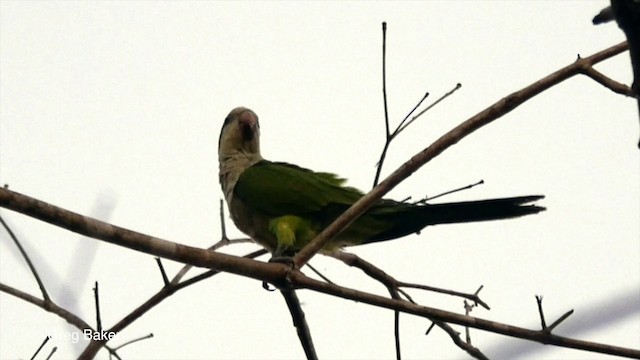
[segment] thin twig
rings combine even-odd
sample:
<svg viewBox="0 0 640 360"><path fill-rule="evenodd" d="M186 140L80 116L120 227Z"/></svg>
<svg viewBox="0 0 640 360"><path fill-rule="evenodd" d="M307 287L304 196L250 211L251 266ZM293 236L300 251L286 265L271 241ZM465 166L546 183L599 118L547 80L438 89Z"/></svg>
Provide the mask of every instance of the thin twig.
<svg viewBox="0 0 640 360"><path fill-rule="evenodd" d="M469 316L472 310L475 305L468 303L465 299L463 302L465 311L465 315ZM470 332L469 327L465 327L465 339L466 343L471 344Z"/></svg>
<svg viewBox="0 0 640 360"><path fill-rule="evenodd" d="M616 81L608 77L591 66L587 66L583 69L583 73L595 81L612 91L616 93L630 97L638 97L638 96L633 89L625 84Z"/></svg>
<svg viewBox="0 0 640 360"><path fill-rule="evenodd" d="M436 322L432 322L428 328L425 333L425 335L429 335L429 334L436 324L434 323Z"/></svg>
<svg viewBox="0 0 640 360"><path fill-rule="evenodd" d="M122 344L114 348L114 350L118 350L124 347L133 343L147 339L153 338L155 334L151 333L150 334L137 338L133 339Z"/></svg>
<svg viewBox="0 0 640 360"><path fill-rule="evenodd" d="M471 356L477 359L484 360L490 359L484 355L479 349L471 345L471 344L460 339L460 333L456 331L450 326L446 323L441 321L437 321L432 324L430 328L434 325L438 325L442 329L450 336L455 345L467 352Z"/></svg>
<svg viewBox="0 0 640 360"><path fill-rule="evenodd" d="M254 243L250 238L230 239L226 238L223 238L215 244L207 249L207 250L211 251L215 251L222 247L235 244L246 243ZM181 269L172 279L171 284L175 285L179 283L189 270L193 269L193 265L185 264ZM266 249L263 253L267 253Z"/></svg>
<svg viewBox="0 0 640 360"><path fill-rule="evenodd" d="M99 290L98 286L98 282L96 280L94 289L95 304L96 314L97 332L101 332L102 330L101 318L100 311Z"/></svg>
<svg viewBox="0 0 640 360"><path fill-rule="evenodd" d="M418 203L425 203L443 196L458 192L460 191L467 190L479 185L484 184L484 180L481 180L477 182L476 183L467 185L456 189L450 190L434 196L432 197L428 197L422 200L418 201Z"/></svg>
<svg viewBox="0 0 640 360"><path fill-rule="evenodd" d="M325 281L329 283L334 284L334 282L329 279L319 271L312 266L311 264L307 264L307 268L308 267L316 274Z"/></svg>
<svg viewBox="0 0 640 360"><path fill-rule="evenodd" d="M546 329L547 327L542 306L542 301L543 297L541 295L537 295L535 296L537 303L537 305L541 322L542 330Z"/></svg>
<svg viewBox="0 0 640 360"><path fill-rule="evenodd" d="M225 246L241 243L254 243L250 238L229 239L226 232L226 221L224 209L224 201L220 198L220 204L219 211L220 215L221 233L221 239L216 243L212 246L207 249L211 251L215 251ZM179 283L189 270L191 270L193 266L189 264L185 264L181 269L174 277L171 281L171 284L175 285Z"/></svg>
<svg viewBox="0 0 640 360"><path fill-rule="evenodd" d="M549 326L547 329L550 332L562 322L568 318L568 317L574 313L574 309L570 310L564 314Z"/></svg>
<svg viewBox="0 0 640 360"><path fill-rule="evenodd" d="M48 356L47 355L46 360L47 360L51 359L53 355L54 355L57 350L57 347L53 347L50 352Z"/></svg>
<svg viewBox="0 0 640 360"><path fill-rule="evenodd" d="M341 260L346 265L355 267L361 270L374 279L378 280L387 287L391 286L399 290L403 287L408 288L412 288L435 292L464 298L482 306L486 309L491 310L487 303L481 300L478 294L483 287L481 285L474 295L430 286L399 281L371 263L363 259L355 254L343 251L334 251L325 255ZM402 291L403 295L407 296L410 301L413 302L409 295Z"/></svg>
<svg viewBox="0 0 640 360"><path fill-rule="evenodd" d="M398 286L425 290L464 298L470 300L488 310L490 310L489 305L479 298L478 294L471 294L440 288L419 284L410 283L398 281Z"/></svg>
<svg viewBox="0 0 640 360"><path fill-rule="evenodd" d="M386 34L387 26L386 22L382 22L382 80L383 102L384 108L385 130L385 144L377 170L374 180L374 187L377 185L382 167L382 163L385 155L388 148L391 137L389 121L388 110L387 94L386 83Z"/></svg>
<svg viewBox="0 0 640 360"><path fill-rule="evenodd" d="M49 312L58 316L70 324L81 330L89 329L93 332L94 330L88 323L76 315L54 303L53 300L45 301L0 282L0 292L6 293L36 306L47 312ZM111 347L104 345L108 352L113 355L118 359L120 358Z"/></svg>
<svg viewBox="0 0 640 360"><path fill-rule="evenodd" d="M156 261L162 276L164 285L165 286L169 285L170 283L164 268L160 258L158 257L155 258Z"/></svg>
<svg viewBox="0 0 640 360"><path fill-rule="evenodd" d="M48 334L35 352L31 358L31 360L35 359L35 358L37 355L45 345L50 339L51 338Z"/></svg>
<svg viewBox="0 0 640 360"><path fill-rule="evenodd" d="M628 43L624 42L573 63L522 89L511 94L460 124L442 136L429 146L414 156L390 175L367 194L356 202L293 257L296 268L301 268L330 241L379 200L388 192L421 167L444 151L475 131L510 112L538 94L579 73L582 66L587 63L592 65L606 59L616 55L628 49Z"/></svg>
<svg viewBox="0 0 640 360"><path fill-rule="evenodd" d="M399 124L392 135L392 138L394 138L407 126L403 126L407 121L409 118L419 107L427 98L430 94L429 92L426 92L423 96L418 102L405 117Z"/></svg>
<svg viewBox="0 0 640 360"><path fill-rule="evenodd" d="M396 356L396 360L401 360L402 356L401 355L400 330L400 311L394 310L394 335ZM388 286L388 290L392 298L400 300L400 296L396 287Z"/></svg>
<svg viewBox="0 0 640 360"><path fill-rule="evenodd" d="M385 122L387 130L387 134L384 146L379 159L376 165L377 168L373 186L374 188L378 183L379 177L389 148L392 140L397 136L400 128L407 120L417 109L422 103L429 95L428 91L405 117L400 123L393 133L389 133L389 129L388 118Z"/></svg>
<svg viewBox="0 0 640 360"><path fill-rule="evenodd" d="M17 237L8 225L0 215L0 221L7 232L14 242L18 248L23 258L26 262L37 283L40 290L45 301L50 301L50 298L42 281L35 267Z"/></svg>
<svg viewBox="0 0 640 360"><path fill-rule="evenodd" d="M399 133L405 129L412 123L425 113L444 100L460 89L462 85L458 82L455 87L453 89L446 93L416 115L409 120L403 127L398 129L397 133Z"/></svg>

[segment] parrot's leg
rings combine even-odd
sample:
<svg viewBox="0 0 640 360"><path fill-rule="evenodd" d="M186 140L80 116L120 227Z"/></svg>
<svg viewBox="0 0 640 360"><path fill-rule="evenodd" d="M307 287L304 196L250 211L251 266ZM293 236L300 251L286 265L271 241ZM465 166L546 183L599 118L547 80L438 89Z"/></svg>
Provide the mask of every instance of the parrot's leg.
<svg viewBox="0 0 640 360"><path fill-rule="evenodd" d="M268 262L274 262L286 264L292 267L294 266L293 258L292 257L295 253L292 248L296 240L296 232L301 222L300 218L293 216L284 216L274 219L269 222L269 229L277 237L277 246ZM275 289L269 288L268 283L263 282L263 288L269 291L274 291Z"/></svg>
<svg viewBox="0 0 640 360"><path fill-rule="evenodd" d="M287 255L288 250L292 249L296 242L296 235L305 227L301 218L293 215L286 215L274 219L269 222L269 230L276 236L277 242L277 246L273 257Z"/></svg>

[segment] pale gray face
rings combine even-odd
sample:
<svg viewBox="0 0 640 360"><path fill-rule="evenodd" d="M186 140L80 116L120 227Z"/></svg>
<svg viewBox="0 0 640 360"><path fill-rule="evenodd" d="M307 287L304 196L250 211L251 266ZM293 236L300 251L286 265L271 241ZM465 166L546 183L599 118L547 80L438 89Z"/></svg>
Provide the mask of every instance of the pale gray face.
<svg viewBox="0 0 640 360"><path fill-rule="evenodd" d="M259 151L259 125L258 116L250 109L243 107L239 107L232 110L228 115L225 120L220 133L219 142L219 151L223 151L222 147L221 149L223 138L225 142L225 151L239 150Z"/></svg>

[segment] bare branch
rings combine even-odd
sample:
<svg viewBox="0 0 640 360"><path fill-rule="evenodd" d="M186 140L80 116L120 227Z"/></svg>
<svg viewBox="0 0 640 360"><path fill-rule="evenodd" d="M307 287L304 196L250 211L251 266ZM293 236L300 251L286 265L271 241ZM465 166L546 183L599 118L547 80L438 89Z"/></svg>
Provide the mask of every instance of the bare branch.
<svg viewBox="0 0 640 360"><path fill-rule="evenodd" d="M456 331L450 326L446 322L436 321L431 325L430 329L435 325L437 325L447 333L451 338L454 343L459 347L465 351L471 356L477 359L488 360L488 359L480 350L473 346L468 342L463 341L460 337L460 333Z"/></svg>
<svg viewBox="0 0 640 360"><path fill-rule="evenodd" d="M389 309L401 311L434 320L439 320L519 338L567 347L615 355L640 357L640 351L631 349L562 337L540 331L535 331L413 304L407 301L391 299L346 288L308 278L303 273L282 264L272 263L264 263L177 244L124 229L93 219L84 217L65 210L5 189L0 189L0 205L79 233L129 248L135 249L158 256L164 256L183 262L198 266L219 269L264 281L274 282L285 277L289 278L295 288L304 288ZM168 292L166 286L155 296L147 301L152 306L162 300ZM83 354L94 354L103 344L92 341ZM123 319L119 324L128 325L133 317L137 318L147 310L141 310ZM31 298L30 302L43 304L43 301L23 293L21 298ZM15 289L10 290L0 283L0 291L16 293ZM117 333L120 329L117 323L111 330ZM78 318L72 314L64 318Z"/></svg>
<svg viewBox="0 0 640 360"><path fill-rule="evenodd" d="M153 338L153 333L150 333L150 334L137 338L133 339L122 344L114 348L116 351L126 346L136 342L148 339Z"/></svg>
<svg viewBox="0 0 640 360"><path fill-rule="evenodd" d="M47 335L41 344L31 358L31 360L35 359L35 358L37 355L48 341L49 341L51 337Z"/></svg>
<svg viewBox="0 0 640 360"><path fill-rule="evenodd" d="M321 278L328 283L329 283L333 284L334 282L332 281L324 275L323 274L308 263L307 266L308 267L316 274Z"/></svg>
<svg viewBox="0 0 640 360"><path fill-rule="evenodd" d="M564 314L549 326L547 329L550 332L562 322L568 318L569 316L573 314L574 310L572 310L574 309L570 310Z"/></svg>
<svg viewBox="0 0 640 360"><path fill-rule="evenodd" d="M473 188L473 187L484 184L484 180L481 180L477 182L476 183L467 185L459 188L447 191L432 197L429 197L419 201L418 203L425 203L428 201L430 201L443 196L451 194L457 192Z"/></svg>
<svg viewBox="0 0 640 360"><path fill-rule="evenodd" d="M318 359L312 339L309 327L308 326L304 312L301 307L300 302L293 287L289 283L288 285L280 289L281 293L284 297L292 317L293 323L297 331L298 336L305 353L307 360L316 360Z"/></svg>
<svg viewBox="0 0 640 360"><path fill-rule="evenodd" d="M296 269L289 275L294 285L298 288L305 288L372 305L399 311L427 318L433 321L444 321L517 338L530 340L542 343L606 354L630 357L640 358L640 350L632 349L563 337L538 330L531 330L482 319L453 313L441 310L413 304L407 301L391 299L380 296L321 282L307 277Z"/></svg>
<svg viewBox="0 0 640 360"><path fill-rule="evenodd" d="M45 301L50 301L50 298L42 281L38 273L28 255L22 246L20 242L11 229L0 215L0 222L3 226L18 248L22 256L26 262L37 283L40 290ZM9 188L5 184L5 189Z"/></svg>
<svg viewBox="0 0 640 360"><path fill-rule="evenodd" d="M42 300L5 284L0 283L0 291L6 293L36 306L46 311L54 314L65 320L65 321L79 329L90 329L93 333L94 329L89 324L76 315L61 307L56 304L51 300ZM111 347L105 345L105 348L113 355L120 359Z"/></svg>
<svg viewBox="0 0 640 360"><path fill-rule="evenodd" d="M429 110L436 106L439 103L451 95L456 91L461 88L462 85L459 82L453 89L446 93L430 105L424 109L412 118L403 126L398 128L396 132L396 135L405 129L412 123ZM425 94L425 99L428 94L428 92L426 96Z"/></svg>
<svg viewBox="0 0 640 360"><path fill-rule="evenodd" d="M414 302L409 295L399 288L412 288L435 292L465 298L470 300L477 304L479 304L488 310L491 308L477 295L482 288L482 286L477 290L475 294L470 294L419 284L410 283L397 280L373 264L352 253L341 251L333 251L327 255L340 260L347 265L355 267L361 270L374 279L379 281L388 288L393 287L407 297L409 301Z"/></svg>
<svg viewBox="0 0 640 360"><path fill-rule="evenodd" d="M542 330L546 329L547 327L546 323L542 306L542 301L543 297L540 295L535 295L536 299L541 323Z"/></svg>
<svg viewBox="0 0 640 360"><path fill-rule="evenodd" d="M386 32L387 26L386 22L382 22L382 37L383 35L382 44L382 80L383 102L384 108L385 130L385 145L378 163L378 167L376 173L373 186L375 187L378 182L382 166L391 138L388 111L387 93L386 84Z"/></svg>
<svg viewBox="0 0 640 360"><path fill-rule="evenodd" d="M94 293L95 302L96 316L96 324L97 324L96 328L98 332L102 332L102 327L100 309L99 292L98 283L96 280L95 285L94 289L93 287Z"/></svg>
<svg viewBox="0 0 640 360"><path fill-rule="evenodd" d="M197 266L225 271L272 283L288 277L295 288L305 288L390 309L425 317L434 321L443 321L539 342L603 353L639 357L640 351L561 337L546 332L525 329L417 305L404 300L390 299L345 288L308 278L299 271L280 264L268 264L179 244L148 236L79 215L5 189L0 189L0 205L84 235L136 250ZM294 258L298 267L303 265L334 236L388 191L424 164L472 132L512 110L533 96L578 73L579 62L596 63L625 50L627 45L623 43L584 59L556 72L524 89L508 96L455 128L406 163L359 201Z"/></svg>
<svg viewBox="0 0 640 360"><path fill-rule="evenodd" d="M113 225L63 209L12 191L7 189L0 189L0 206L31 216L35 218L83 235L135 250L184 263L228 272L270 282L276 281L285 275L288 267L281 264L259 262L240 257L176 243L149 236Z"/></svg>
<svg viewBox="0 0 640 360"><path fill-rule="evenodd" d="M57 347L53 347L46 359L47 360L51 359L51 358L55 353L57 351Z"/></svg>
<svg viewBox="0 0 640 360"><path fill-rule="evenodd" d="M591 66L589 65L582 68L582 73L607 88L616 93L627 96L632 97L636 97L638 96L632 88L622 83L616 81L608 77Z"/></svg>
<svg viewBox="0 0 640 360"><path fill-rule="evenodd" d="M392 133L389 133L388 119L386 119L387 136L386 137L384 146L379 159L376 165L377 168L373 186L374 188L378 183L379 179L385 158L390 145L392 140L394 140L401 130L405 128L401 126L407 121L407 120L417 109L422 103L429 95L428 91L419 101L410 112L409 112Z"/></svg>
<svg viewBox="0 0 640 360"><path fill-rule="evenodd" d="M166 286L170 284L166 273L160 258L158 257L155 258L155 259L159 268L161 275L163 279L164 286Z"/></svg>
<svg viewBox="0 0 640 360"><path fill-rule="evenodd" d="M520 90L509 95L467 120L445 134L429 146L414 156L395 171L367 194L361 198L326 228L312 241L293 257L296 267L300 268L329 242L382 197L402 181L445 150L480 128L503 116L540 93L567 79L580 73L580 68L586 63L592 65L618 54L628 49L628 43L624 42L577 61Z"/></svg>

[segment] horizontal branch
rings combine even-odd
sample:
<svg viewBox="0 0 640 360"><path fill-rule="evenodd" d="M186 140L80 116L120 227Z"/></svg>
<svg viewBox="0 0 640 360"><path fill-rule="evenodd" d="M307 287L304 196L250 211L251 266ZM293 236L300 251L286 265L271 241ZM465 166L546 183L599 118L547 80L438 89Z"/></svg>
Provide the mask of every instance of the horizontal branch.
<svg viewBox="0 0 640 360"><path fill-rule="evenodd" d="M108 224L98 220L86 217L6 189L0 188L0 206L4 207L47 222L59 227L104 241L150 254L197 266L226 271L260 280L278 283L282 279L288 279L294 288L304 288L389 309L396 310L438 321L448 322L514 337L567 347L615 355L640 358L640 351L613 346L571 339L555 335L542 331L535 331L418 305L402 300L391 299L311 279L301 272L283 264L262 262L230 255L216 253L208 250L191 247L156 238Z"/></svg>
<svg viewBox="0 0 640 360"><path fill-rule="evenodd" d="M245 276L263 281L274 282L282 278L287 270L287 266L280 264L260 262L241 257L216 252L168 241L109 224L90 217L81 215L4 188L0 188L0 206L83 235L128 248L179 262Z"/></svg>

